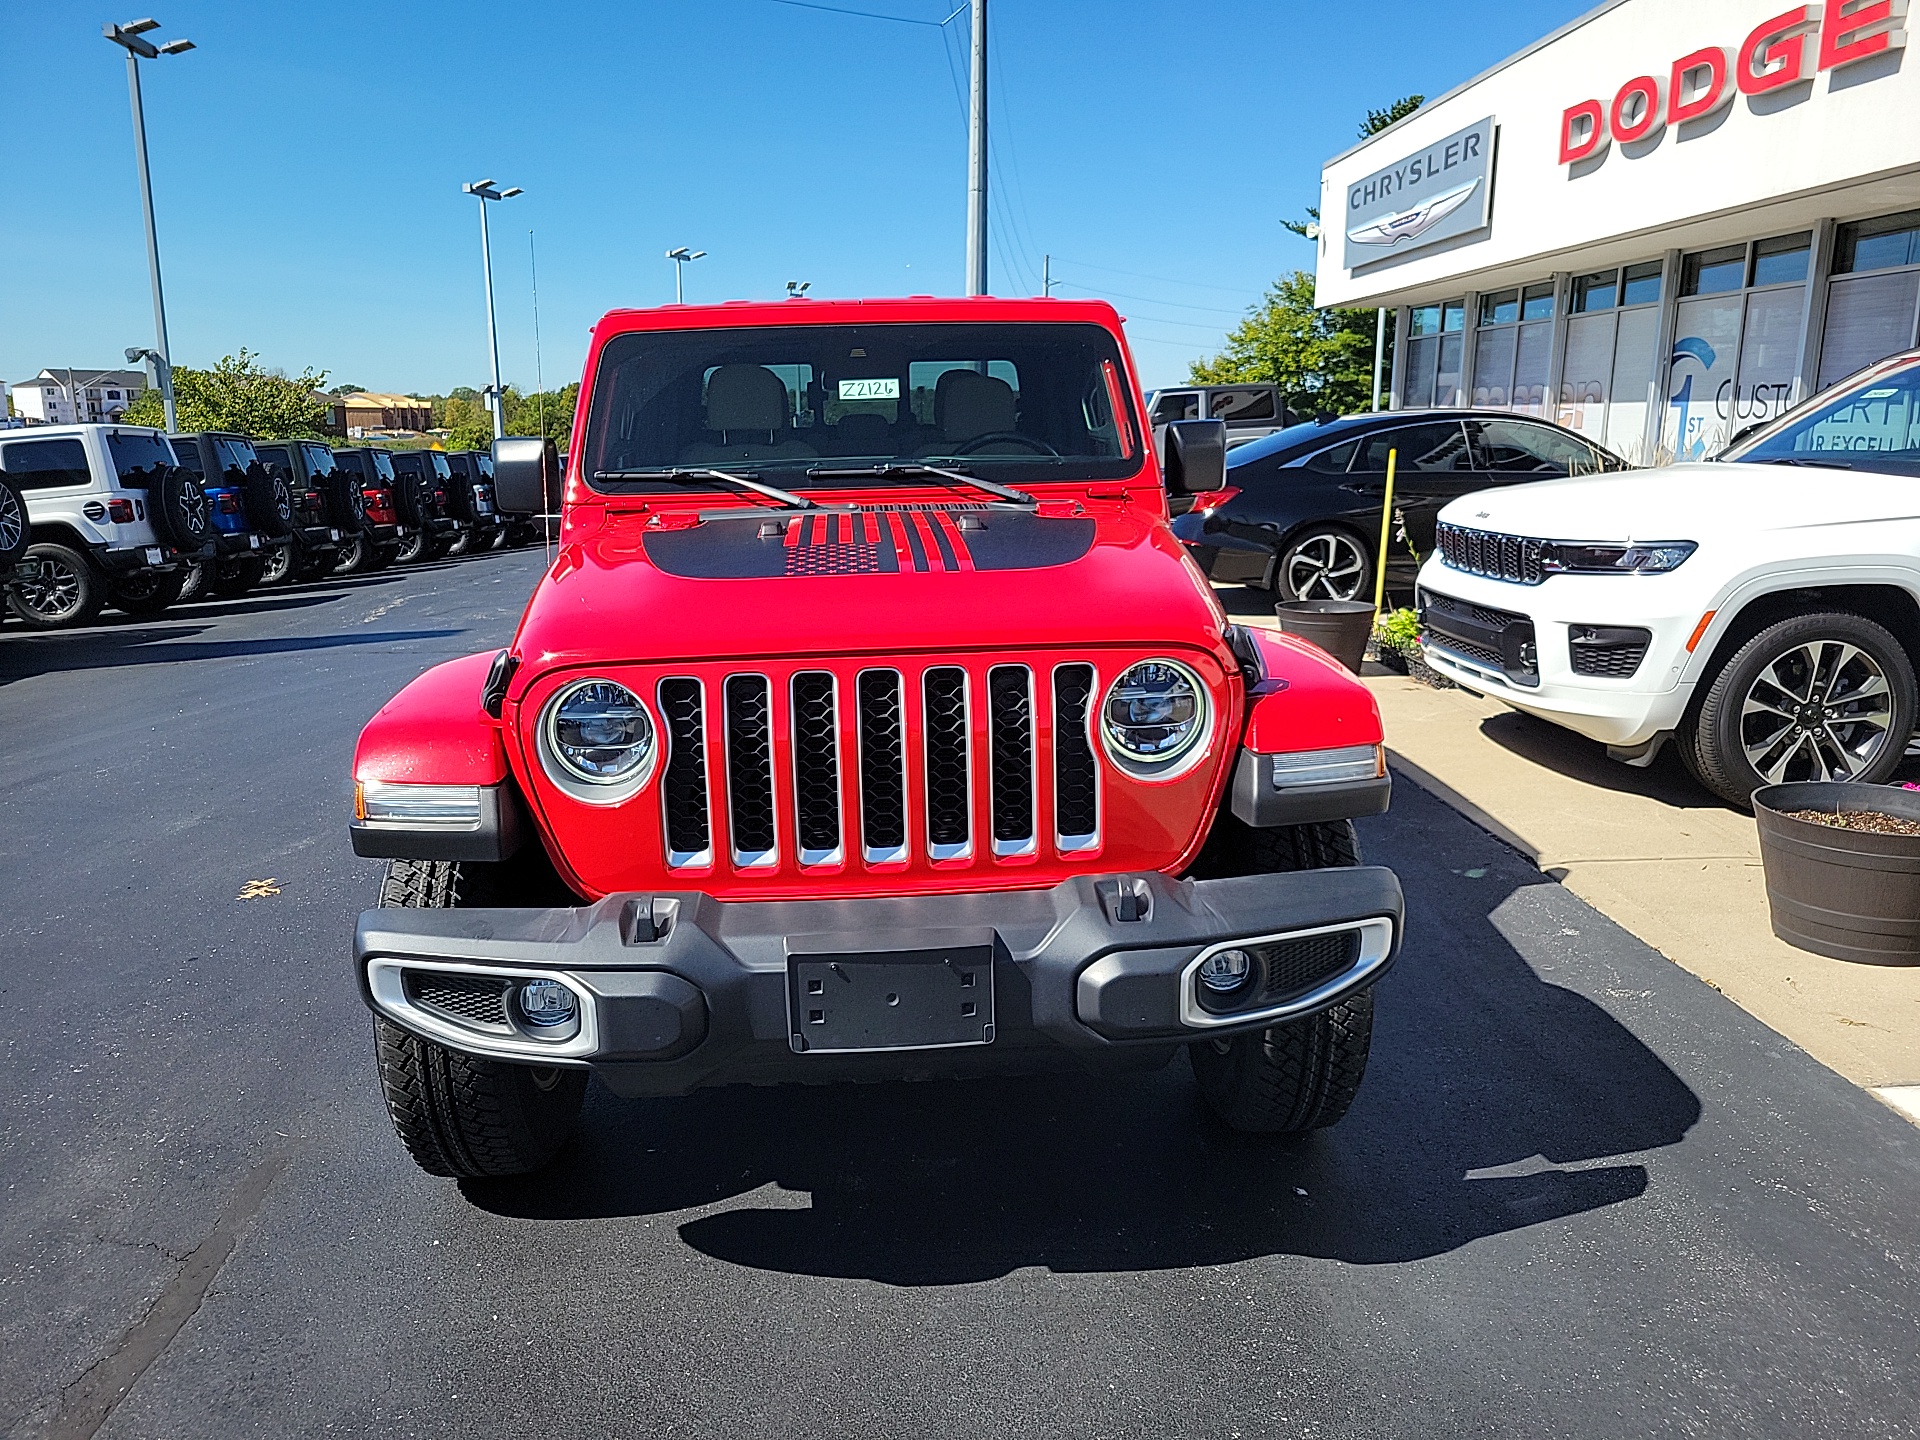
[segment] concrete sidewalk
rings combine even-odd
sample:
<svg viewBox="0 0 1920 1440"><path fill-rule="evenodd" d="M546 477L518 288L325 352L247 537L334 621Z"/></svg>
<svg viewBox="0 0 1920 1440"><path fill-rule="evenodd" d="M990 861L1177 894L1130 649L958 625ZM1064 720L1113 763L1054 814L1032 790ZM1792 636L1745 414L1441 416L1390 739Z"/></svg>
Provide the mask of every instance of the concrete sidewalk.
<svg viewBox="0 0 1920 1440"><path fill-rule="evenodd" d="M1726 807L1691 781L1670 751L1646 771L1610 761L1599 744L1462 690L1436 690L1369 665L1365 678L1382 709L1392 766L1402 782L1416 783L1489 831L1634 935L1696 975L1829 1067L1920 1121L1920 967L1879 967L1826 959L1787 945L1772 935L1753 818ZM1231 615L1246 623L1273 626L1272 599L1233 585L1216 589ZM1468 868L1460 883L1470 886L1477 877Z"/></svg>

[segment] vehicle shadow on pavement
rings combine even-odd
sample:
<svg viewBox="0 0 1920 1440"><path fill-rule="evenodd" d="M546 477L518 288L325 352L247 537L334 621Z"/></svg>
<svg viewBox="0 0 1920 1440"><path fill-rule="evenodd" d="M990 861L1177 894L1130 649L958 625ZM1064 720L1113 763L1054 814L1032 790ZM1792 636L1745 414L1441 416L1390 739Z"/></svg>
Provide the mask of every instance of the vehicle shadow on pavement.
<svg viewBox="0 0 1920 1440"><path fill-rule="evenodd" d="M39 638L31 645L0 646L0 685L46 673L201 660L245 658L346 647L440 639L466 633L459 629L432 629L200 642L187 639L213 628L210 623L83 632Z"/></svg>
<svg viewBox="0 0 1920 1440"><path fill-rule="evenodd" d="M1640 768L1609 759L1603 744L1542 719L1516 711L1504 711L1484 719L1479 726L1481 735L1514 755L1578 781L1604 789L1645 796L1677 809L1725 809L1729 807L1688 775L1674 747L1669 743L1648 767Z"/></svg>
<svg viewBox="0 0 1920 1440"><path fill-rule="evenodd" d="M1183 1057L1160 1073L1135 1077L711 1091L680 1099L628 1102L593 1088L578 1140L540 1177L464 1186L472 1203L500 1214L554 1221L697 1210L679 1225L685 1243L714 1258L763 1270L918 1285L967 1284L1035 1265L1063 1273L1203 1267L1289 1253L1369 1265L1428 1258L1485 1237L1634 1201L1649 1189L1649 1170L1634 1156L1679 1142L1702 1113L1692 1089L1608 1012L1573 990L1544 981L1489 918L1547 880L1493 839L1417 792L1396 797L1394 822L1369 826L1374 858L1400 871L1415 922L1403 960L1381 984L1372 1065L1355 1107L1339 1126L1303 1139L1274 1141L1231 1134L1206 1114Z"/></svg>

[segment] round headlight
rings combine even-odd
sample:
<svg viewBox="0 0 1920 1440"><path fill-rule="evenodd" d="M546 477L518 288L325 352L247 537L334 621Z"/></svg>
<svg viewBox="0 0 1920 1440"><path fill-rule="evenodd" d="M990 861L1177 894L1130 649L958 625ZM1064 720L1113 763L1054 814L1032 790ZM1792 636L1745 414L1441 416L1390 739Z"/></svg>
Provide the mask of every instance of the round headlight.
<svg viewBox="0 0 1920 1440"><path fill-rule="evenodd" d="M592 784L615 784L639 774L652 758L655 742L654 725L639 698L618 683L592 679L569 687L557 697L548 710L547 739L552 758L571 775Z"/></svg>
<svg viewBox="0 0 1920 1440"><path fill-rule="evenodd" d="M1101 712L1101 731L1113 758L1136 766L1163 767L1187 753L1206 732L1207 692L1197 676L1185 666L1171 660L1157 659L1138 663L1121 674L1108 691Z"/></svg>

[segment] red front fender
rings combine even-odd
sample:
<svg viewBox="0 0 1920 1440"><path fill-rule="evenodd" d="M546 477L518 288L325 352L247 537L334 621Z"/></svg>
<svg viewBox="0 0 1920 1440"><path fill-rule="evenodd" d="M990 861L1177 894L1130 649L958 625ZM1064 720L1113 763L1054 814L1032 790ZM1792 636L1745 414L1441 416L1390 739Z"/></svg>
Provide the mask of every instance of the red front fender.
<svg viewBox="0 0 1920 1440"><path fill-rule="evenodd" d="M495 654L489 652L456 659L433 667L407 685L368 722L359 738L353 766L354 780L422 784L493 786L508 779L509 769L500 724L482 709L482 691Z"/></svg>
<svg viewBox="0 0 1920 1440"><path fill-rule="evenodd" d="M1249 690L1243 748L1262 754L1379 744L1383 742L1383 722L1374 695L1340 664L1311 643L1285 633L1249 628L1244 632L1258 650L1263 678Z"/></svg>

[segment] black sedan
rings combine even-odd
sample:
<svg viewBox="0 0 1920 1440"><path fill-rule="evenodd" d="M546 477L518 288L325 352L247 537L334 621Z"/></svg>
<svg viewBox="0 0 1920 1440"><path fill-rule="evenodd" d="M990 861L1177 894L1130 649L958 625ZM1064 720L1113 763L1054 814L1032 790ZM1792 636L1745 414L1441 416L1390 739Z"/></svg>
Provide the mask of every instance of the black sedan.
<svg viewBox="0 0 1920 1440"><path fill-rule="evenodd" d="M1370 413L1293 426L1228 452L1225 489L1194 497L1189 511L1173 520L1174 531L1210 578L1273 590L1283 599L1371 599L1390 451L1396 451L1393 529L1389 537L1388 586L1410 591L1420 563L1435 544L1435 515L1450 499L1491 486L1630 468L1619 457L1561 426L1508 412L1451 409Z"/></svg>

